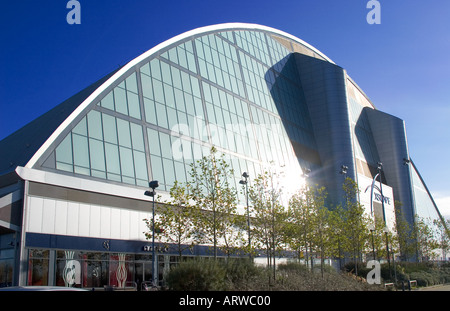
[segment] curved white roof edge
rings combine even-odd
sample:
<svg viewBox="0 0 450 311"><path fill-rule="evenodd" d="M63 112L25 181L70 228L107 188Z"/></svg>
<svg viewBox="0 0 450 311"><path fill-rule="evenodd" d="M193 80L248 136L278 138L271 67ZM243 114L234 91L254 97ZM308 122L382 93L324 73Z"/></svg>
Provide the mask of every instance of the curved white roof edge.
<svg viewBox="0 0 450 311"><path fill-rule="evenodd" d="M245 23L225 23L197 28L178 35L159 44L133 59L114 74L81 103L51 135L32 157L24 167L32 168L43 154L63 131L66 127L70 125L77 116L84 111L86 107L120 77L140 62L151 56L158 51L186 38L208 32L235 29L261 30L270 32L284 36L305 46L312 50L330 62L334 64L329 58L317 49L300 39L292 35L277 29L257 24Z"/></svg>

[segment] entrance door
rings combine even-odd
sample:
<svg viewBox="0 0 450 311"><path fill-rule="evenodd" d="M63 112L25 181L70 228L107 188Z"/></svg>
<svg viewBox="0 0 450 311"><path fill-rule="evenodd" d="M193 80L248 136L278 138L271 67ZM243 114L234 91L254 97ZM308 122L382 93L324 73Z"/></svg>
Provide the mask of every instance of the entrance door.
<svg viewBox="0 0 450 311"><path fill-rule="evenodd" d="M139 290L141 290L143 282L145 284L151 285L152 275L152 271L151 267L152 263L151 261L136 261L135 264L135 274L134 278Z"/></svg>

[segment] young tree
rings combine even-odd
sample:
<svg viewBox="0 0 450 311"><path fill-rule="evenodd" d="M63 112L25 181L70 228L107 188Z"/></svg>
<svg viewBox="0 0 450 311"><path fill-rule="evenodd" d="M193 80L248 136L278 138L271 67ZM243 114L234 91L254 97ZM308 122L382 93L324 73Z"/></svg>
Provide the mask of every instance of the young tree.
<svg viewBox="0 0 450 311"><path fill-rule="evenodd" d="M366 244L368 240L368 220L364 213L364 207L358 202L357 197L359 190L357 184L350 178L348 176L344 182L343 188L345 196L345 214L346 225L344 231L347 236L346 243L343 245L347 252L353 255L353 259L355 263L355 273L357 276L357 265L361 258L361 254L366 248Z"/></svg>
<svg viewBox="0 0 450 311"><path fill-rule="evenodd" d="M273 276L275 280L276 255L282 250L286 241L285 230L287 215L285 208L280 203L281 189L278 188L277 179L279 176L271 172L265 172L257 176L249 190L249 198L251 201L253 215L252 222L252 240L256 247L265 250L267 258L268 267L273 269Z"/></svg>
<svg viewBox="0 0 450 311"><path fill-rule="evenodd" d="M339 269L342 269L343 265L342 263L342 259L346 260L345 259L344 245L346 240L346 214L341 204L340 204L330 211L329 219L330 233L329 237L330 247L330 256L339 259Z"/></svg>
<svg viewBox="0 0 450 311"><path fill-rule="evenodd" d="M220 230L218 230L219 236L222 242L219 247L229 258L231 254L235 254L242 250L246 249L246 243L244 234L245 230L243 224L245 221L245 216L237 214L237 191L233 188L226 189L227 193L225 196L223 191L222 193L227 199L223 200L223 205L220 212L221 214L220 220L221 222L219 226Z"/></svg>
<svg viewBox="0 0 450 311"><path fill-rule="evenodd" d="M398 247L397 252L401 253L401 258L404 260L415 255L416 251L415 243L413 243L413 239L411 226L409 224L406 220L403 214L401 207L402 207L402 203L396 200L394 203L395 211L395 230L396 234L393 241Z"/></svg>
<svg viewBox="0 0 450 311"><path fill-rule="evenodd" d="M231 248L235 246L230 241L230 235L236 227L235 226L237 214L237 194L235 189L231 186L229 182L233 176L233 172L225 160L223 155L220 157L216 157L217 149L212 147L208 156L204 156L191 165L191 180L187 183L191 198L197 211L196 224L198 231L197 238L202 242L213 244L213 256L217 259L217 250L221 245L227 254L231 253Z"/></svg>
<svg viewBox="0 0 450 311"><path fill-rule="evenodd" d="M439 247L442 251L442 260L446 261L446 255L450 246L450 234L449 230L450 226L450 221L448 220L443 219L439 218L440 219L435 219L433 222L436 229L436 234L437 240L439 244Z"/></svg>
<svg viewBox="0 0 450 311"><path fill-rule="evenodd" d="M426 260L427 261L434 258L435 254L432 252L439 247L439 244L435 238L433 228L432 228L430 219L423 218L416 215L414 224L413 226L413 230L418 252L422 260Z"/></svg>
<svg viewBox="0 0 450 311"><path fill-rule="evenodd" d="M375 253L375 257L372 259L377 260L382 257L387 257L385 237L385 230L386 226L383 219L378 217L375 214L374 217L368 217L368 226L370 233L370 250Z"/></svg>
<svg viewBox="0 0 450 311"><path fill-rule="evenodd" d="M313 211L312 216L312 226L311 245L316 251L320 257L322 278L324 273L324 259L331 253L330 240L329 238L331 234L330 232L331 230L329 223L330 212L325 205L325 200L327 195L324 187L316 188L318 187L311 187L307 192L307 197L309 197L309 203L311 206Z"/></svg>
<svg viewBox="0 0 450 311"><path fill-rule="evenodd" d="M303 257L308 264L309 259L308 250L311 232L311 211L310 206L307 202L306 194L307 188L302 188L292 195L289 201L288 208L287 230L288 238L288 242L291 248L296 251L299 260Z"/></svg>
<svg viewBox="0 0 450 311"><path fill-rule="evenodd" d="M439 227L439 224L443 224L440 220L434 221L428 220L415 215L413 224L411 225L406 221L401 211L401 202L395 200L396 227L395 225L396 236L393 237L395 243L399 246L403 259L413 258L417 261L432 258L437 255L433 251L440 247L440 241L441 236L439 231L434 231L438 228L445 228L445 226ZM443 245L445 248L445 239Z"/></svg>
<svg viewBox="0 0 450 311"><path fill-rule="evenodd" d="M171 200L162 207L158 218L155 222L155 236L158 236L161 241L166 244L176 244L177 252L181 261L182 252L191 247L193 243L193 235L195 231L194 220L194 210L189 204L190 197L185 186L184 186L176 181L174 185L170 190L170 194ZM151 239L152 231L152 227L151 220L144 219L150 231L145 233L147 239Z"/></svg>

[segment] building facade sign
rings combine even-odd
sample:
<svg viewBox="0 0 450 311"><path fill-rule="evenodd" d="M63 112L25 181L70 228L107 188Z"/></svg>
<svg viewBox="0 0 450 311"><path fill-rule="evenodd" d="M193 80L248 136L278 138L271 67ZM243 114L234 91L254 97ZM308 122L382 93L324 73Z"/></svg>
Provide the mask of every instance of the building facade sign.
<svg viewBox="0 0 450 311"><path fill-rule="evenodd" d="M381 188L380 186L379 177L375 182L371 179L361 174L358 174L358 182L360 193L360 203L364 205L366 213L374 217L380 218L385 220L387 227L391 230L393 229L395 221L395 214L393 188L385 184L381 184Z"/></svg>

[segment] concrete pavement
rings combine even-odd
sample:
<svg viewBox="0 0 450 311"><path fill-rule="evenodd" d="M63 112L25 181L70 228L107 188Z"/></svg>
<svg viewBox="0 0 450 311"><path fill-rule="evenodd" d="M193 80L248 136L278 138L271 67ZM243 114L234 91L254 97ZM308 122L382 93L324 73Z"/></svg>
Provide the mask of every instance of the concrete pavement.
<svg viewBox="0 0 450 311"><path fill-rule="evenodd" d="M421 291L450 291L450 284L446 284L442 285L438 285L426 287L424 287L417 290Z"/></svg>

